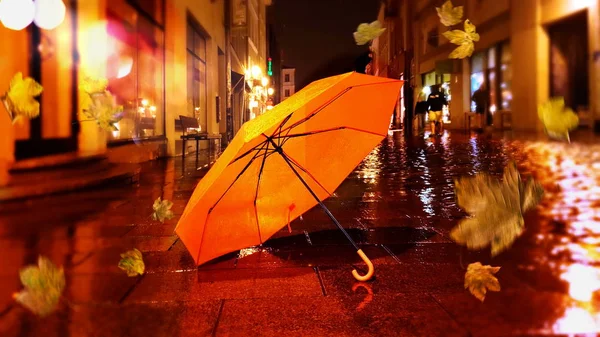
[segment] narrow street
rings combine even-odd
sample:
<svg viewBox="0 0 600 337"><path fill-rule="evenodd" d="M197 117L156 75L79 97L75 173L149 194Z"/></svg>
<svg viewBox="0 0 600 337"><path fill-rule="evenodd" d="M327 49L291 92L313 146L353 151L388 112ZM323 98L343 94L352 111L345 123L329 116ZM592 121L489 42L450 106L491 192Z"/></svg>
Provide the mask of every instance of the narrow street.
<svg viewBox="0 0 600 337"><path fill-rule="evenodd" d="M318 207L312 210L273 237L260 247L245 249L198 268L173 231L196 184L207 171L205 155L198 171L193 158L174 158L144 163L138 183L0 205L0 337L44 336L359 336L463 336L564 335L595 332L600 323L596 290L600 289L599 249L600 229L600 146L596 140L577 140L570 144L531 139L471 136L458 131L446 131L445 135L435 140L403 136L401 132L392 133L347 179L326 204L373 261L377 279L366 283L357 283L351 275L353 264L360 269L365 267L348 242ZM546 194L540 206L525 215L526 231L507 252L490 259L489 249L474 253L450 240L448 233L466 214L455 205L453 178L483 171L500 175L511 158L516 160L522 176L532 175L545 186ZM21 289L18 272L23 266L35 263L40 253L65 268L66 276L65 301L56 314L39 319L12 301L11 294ZM496 275L503 289L488 293L483 304L462 287L467 264L479 261L502 269ZM135 247L143 252L147 272L141 277L129 277L116 266L122 253ZM162 224L151 219L153 201L158 197L174 201L174 218Z"/></svg>

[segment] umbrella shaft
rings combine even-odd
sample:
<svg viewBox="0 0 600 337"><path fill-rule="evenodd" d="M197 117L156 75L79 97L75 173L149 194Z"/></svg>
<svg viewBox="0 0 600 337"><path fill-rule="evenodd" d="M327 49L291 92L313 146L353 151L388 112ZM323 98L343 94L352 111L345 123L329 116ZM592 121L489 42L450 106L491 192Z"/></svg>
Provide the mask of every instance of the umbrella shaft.
<svg viewBox="0 0 600 337"><path fill-rule="evenodd" d="M276 151L280 154L291 169L313 197L318 203L323 210L334 223L342 232L354 247L357 251L360 249L354 241L347 232L333 215L330 211L318 197L311 188L294 167L287 156L281 151ZM279 148L271 139L271 143L277 148Z"/></svg>

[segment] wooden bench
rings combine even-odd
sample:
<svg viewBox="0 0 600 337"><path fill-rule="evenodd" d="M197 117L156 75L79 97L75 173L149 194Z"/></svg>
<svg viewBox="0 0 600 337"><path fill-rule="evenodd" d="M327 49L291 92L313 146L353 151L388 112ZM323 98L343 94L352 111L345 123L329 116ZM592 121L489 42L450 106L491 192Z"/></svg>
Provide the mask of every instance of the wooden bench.
<svg viewBox="0 0 600 337"><path fill-rule="evenodd" d="M189 140L196 140L196 160L198 160L199 146L199 141L208 141L209 145L209 156L213 149L213 140L218 141L218 145L217 149L221 149L221 141L222 137L221 134L195 133L188 133L187 131L190 129L198 129L199 127L198 121L194 118L186 116L180 115L179 118L181 123L182 131L182 136L180 137L183 142L182 151L182 160L185 159L186 147L186 142Z"/></svg>

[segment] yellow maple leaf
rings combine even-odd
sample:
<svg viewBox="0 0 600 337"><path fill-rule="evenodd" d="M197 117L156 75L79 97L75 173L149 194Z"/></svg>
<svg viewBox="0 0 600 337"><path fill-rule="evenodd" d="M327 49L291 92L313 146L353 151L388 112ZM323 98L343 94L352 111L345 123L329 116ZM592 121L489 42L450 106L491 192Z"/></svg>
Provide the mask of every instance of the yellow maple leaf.
<svg viewBox="0 0 600 337"><path fill-rule="evenodd" d="M24 78L22 73L18 72L11 81L9 89L4 99L5 107L6 107L14 124L21 117L30 119L38 117L40 113L40 103L34 98L42 94L43 88L40 84L30 77Z"/></svg>
<svg viewBox="0 0 600 337"><path fill-rule="evenodd" d="M58 268L46 257L40 256L38 260L38 266L31 265L20 270L20 279L25 289L13 295L14 299L32 312L42 317L51 314L56 308L62 295L65 285L65 278L63 268Z"/></svg>
<svg viewBox="0 0 600 337"><path fill-rule="evenodd" d="M377 20L369 24L367 23L362 23L358 26L357 31L353 33L354 38L357 45L364 45L368 43L381 35L386 29L381 27L381 23Z"/></svg>
<svg viewBox="0 0 600 337"><path fill-rule="evenodd" d="M494 275L500 270L500 267L494 267L487 265L483 266L480 262L476 262L469 265L466 273L465 274L464 287L470 291L473 296L483 302L488 290L497 292L502 289L498 280Z"/></svg>
<svg viewBox="0 0 600 337"><path fill-rule="evenodd" d="M143 275L145 270L145 265L143 259L142 253L138 249L134 248L134 249L121 254L121 259L118 264L118 267L126 272L129 277L134 277L138 275Z"/></svg>
<svg viewBox="0 0 600 337"><path fill-rule="evenodd" d="M458 24L462 20L463 14L463 6L453 7L451 0L447 0L441 7L436 7L436 10L442 24L446 26L452 26Z"/></svg>
<svg viewBox="0 0 600 337"><path fill-rule="evenodd" d="M449 58L460 59L471 56L474 50L474 42L479 41L480 37L478 33L476 33L476 27L467 19L464 23L464 31L458 30L453 30L445 32L442 35L447 38L450 42L459 46L454 50L450 53Z"/></svg>
<svg viewBox="0 0 600 337"><path fill-rule="evenodd" d="M84 75L80 83L80 89L89 94L102 93L106 91L108 84L108 80L105 78L88 75Z"/></svg>
<svg viewBox="0 0 600 337"><path fill-rule="evenodd" d="M573 110L565 106L564 98L560 97L556 97L538 106L538 116L545 128L546 132L551 138L570 141L569 132L578 126L579 122L579 118L573 111Z"/></svg>
<svg viewBox="0 0 600 337"><path fill-rule="evenodd" d="M455 191L458 205L472 216L462 220L450 233L451 238L459 244L465 245L470 249L480 249L491 245L491 254L494 256L507 249L524 230L524 224L523 213L537 205L541 199L543 192L541 185L531 179L523 184L515 163L511 162L505 169L502 183L486 173L480 173L472 177L463 177L455 181Z"/></svg>

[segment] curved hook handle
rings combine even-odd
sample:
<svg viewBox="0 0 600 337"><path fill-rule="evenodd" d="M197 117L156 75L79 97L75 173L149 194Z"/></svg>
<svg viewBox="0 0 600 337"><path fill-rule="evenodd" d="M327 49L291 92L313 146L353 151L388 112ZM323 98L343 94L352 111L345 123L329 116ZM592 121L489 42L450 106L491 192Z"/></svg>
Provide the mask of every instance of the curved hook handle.
<svg viewBox="0 0 600 337"><path fill-rule="evenodd" d="M363 276L362 276L355 270L352 271L352 274L356 280L361 281L367 281L371 279L374 273L374 267L371 261L361 249L360 248L357 252L357 253L367 265L368 269L368 272Z"/></svg>

